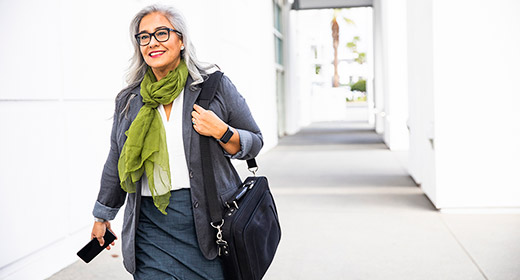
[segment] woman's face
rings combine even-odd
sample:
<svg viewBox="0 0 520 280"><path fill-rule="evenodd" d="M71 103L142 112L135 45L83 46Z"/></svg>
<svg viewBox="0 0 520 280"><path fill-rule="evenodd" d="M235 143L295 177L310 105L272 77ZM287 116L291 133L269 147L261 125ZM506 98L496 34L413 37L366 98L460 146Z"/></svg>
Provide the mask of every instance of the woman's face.
<svg viewBox="0 0 520 280"><path fill-rule="evenodd" d="M183 43L177 33L169 30L169 39L164 42L158 42L156 38L152 36L148 45L144 46L140 46L141 53L147 65L151 67L155 75L159 73L166 74L177 67L180 61L180 54ZM160 13L155 12L149 14L142 18L139 27L139 33L143 32L152 33L161 28L170 28L175 29L166 17Z"/></svg>

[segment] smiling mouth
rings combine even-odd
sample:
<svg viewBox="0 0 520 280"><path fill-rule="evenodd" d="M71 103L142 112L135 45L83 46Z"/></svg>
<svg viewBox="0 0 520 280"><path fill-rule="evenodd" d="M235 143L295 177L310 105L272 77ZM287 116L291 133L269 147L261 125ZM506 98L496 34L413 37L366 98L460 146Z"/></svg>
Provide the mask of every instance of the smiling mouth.
<svg viewBox="0 0 520 280"><path fill-rule="evenodd" d="M154 51L150 53L149 52L149 56L153 58L156 57L158 57L165 53L165 51Z"/></svg>

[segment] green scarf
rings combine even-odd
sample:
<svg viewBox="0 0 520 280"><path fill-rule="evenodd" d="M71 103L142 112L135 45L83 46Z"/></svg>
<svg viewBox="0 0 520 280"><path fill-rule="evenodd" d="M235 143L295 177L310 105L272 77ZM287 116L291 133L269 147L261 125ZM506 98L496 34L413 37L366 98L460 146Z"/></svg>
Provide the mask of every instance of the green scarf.
<svg viewBox="0 0 520 280"><path fill-rule="evenodd" d="M163 214L167 214L165 210L169 203L171 184L171 178L165 130L157 107L161 104L170 104L181 93L184 88L188 74L187 67L183 59L177 67L166 76L158 82L151 69L147 71L141 84L141 93L143 100L143 105L126 133L127 139L122 149L118 164L119 175L122 189L130 194L136 192L136 184L145 172L148 179L148 183L155 205Z"/></svg>

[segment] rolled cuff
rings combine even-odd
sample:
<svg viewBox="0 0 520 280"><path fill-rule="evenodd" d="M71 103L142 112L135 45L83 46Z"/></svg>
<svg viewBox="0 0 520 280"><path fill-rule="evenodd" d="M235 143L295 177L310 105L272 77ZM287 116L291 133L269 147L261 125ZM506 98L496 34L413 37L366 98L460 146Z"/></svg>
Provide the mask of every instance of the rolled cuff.
<svg viewBox="0 0 520 280"><path fill-rule="evenodd" d="M95 217L107 220L113 220L117 214L119 210L119 208L112 208L104 205L97 201L96 202L92 213L94 217Z"/></svg>
<svg viewBox="0 0 520 280"><path fill-rule="evenodd" d="M236 154L232 155L231 155L227 152L224 150L226 156L230 157L232 159L244 159L252 148L253 141L251 133L247 131L240 129L236 129L240 137L239 136L240 142L240 149Z"/></svg>

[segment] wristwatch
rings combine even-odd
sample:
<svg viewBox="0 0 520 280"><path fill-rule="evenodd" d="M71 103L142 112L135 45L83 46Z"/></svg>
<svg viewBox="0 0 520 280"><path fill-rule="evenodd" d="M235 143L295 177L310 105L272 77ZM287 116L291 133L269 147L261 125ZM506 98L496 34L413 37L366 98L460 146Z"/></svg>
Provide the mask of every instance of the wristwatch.
<svg viewBox="0 0 520 280"><path fill-rule="evenodd" d="M224 144L228 143L229 139L230 140L234 133L230 126L228 126L228 128L226 132L224 134L220 139L217 139L218 142L222 142Z"/></svg>
<svg viewBox="0 0 520 280"><path fill-rule="evenodd" d="M97 222L102 222L102 223L106 221L105 219L101 219L101 218L94 217L94 221Z"/></svg>

